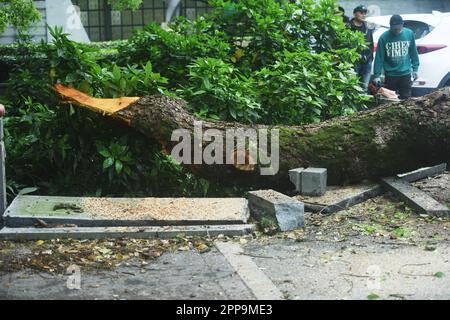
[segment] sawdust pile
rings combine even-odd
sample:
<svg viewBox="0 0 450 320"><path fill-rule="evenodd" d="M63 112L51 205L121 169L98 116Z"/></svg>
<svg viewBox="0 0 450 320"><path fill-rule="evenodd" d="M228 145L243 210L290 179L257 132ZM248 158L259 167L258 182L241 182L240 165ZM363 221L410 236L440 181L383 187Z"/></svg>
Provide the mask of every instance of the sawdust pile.
<svg viewBox="0 0 450 320"><path fill-rule="evenodd" d="M246 203L245 199L230 199L208 198L197 199L193 198L145 198L132 200L100 198L86 198L81 204L82 209L91 215L95 219L117 219L148 220L242 220L246 209Z"/></svg>

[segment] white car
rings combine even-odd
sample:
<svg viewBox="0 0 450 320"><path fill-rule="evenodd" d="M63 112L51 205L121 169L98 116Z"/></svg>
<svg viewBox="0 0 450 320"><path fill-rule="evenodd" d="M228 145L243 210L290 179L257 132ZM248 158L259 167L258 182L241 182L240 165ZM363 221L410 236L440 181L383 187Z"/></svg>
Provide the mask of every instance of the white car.
<svg viewBox="0 0 450 320"><path fill-rule="evenodd" d="M450 85L450 12L444 13L434 11L430 14L409 14L401 15L405 22L404 26L410 29L414 32L420 60L419 77L413 84L412 92L413 96L420 96L430 92L435 89ZM392 16L383 16L369 17L366 19L369 24L373 24L376 29L374 33L375 51L378 40L383 33L389 29L389 21Z"/></svg>

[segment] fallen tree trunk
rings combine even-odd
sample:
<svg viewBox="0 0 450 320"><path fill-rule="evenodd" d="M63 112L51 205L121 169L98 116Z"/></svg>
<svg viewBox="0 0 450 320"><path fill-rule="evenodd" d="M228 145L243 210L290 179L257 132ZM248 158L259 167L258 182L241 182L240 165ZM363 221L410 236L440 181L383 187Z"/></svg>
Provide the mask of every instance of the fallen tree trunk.
<svg viewBox="0 0 450 320"><path fill-rule="evenodd" d="M234 123L203 121L203 130L216 129L223 133L226 129L279 129L279 172L272 176L264 176L260 174L260 165L218 164L213 165L199 164L186 166L193 172L208 178L220 181L226 179L236 184L251 185L255 187L291 188L287 173L289 169L308 166L324 167L328 169L329 183L340 184L350 183L387 176L424 166L450 161L450 88L445 88L423 97L390 104L347 117L340 117L317 124L302 126L282 126L246 125ZM100 103L102 99L93 99L75 90L58 85L56 89L64 100L125 122L148 137L161 143L162 147L169 152L178 142L170 141L174 129L184 129L192 135L194 134L194 121L198 120L187 110L185 101L161 95L131 98L108 99L105 108L105 103Z"/></svg>

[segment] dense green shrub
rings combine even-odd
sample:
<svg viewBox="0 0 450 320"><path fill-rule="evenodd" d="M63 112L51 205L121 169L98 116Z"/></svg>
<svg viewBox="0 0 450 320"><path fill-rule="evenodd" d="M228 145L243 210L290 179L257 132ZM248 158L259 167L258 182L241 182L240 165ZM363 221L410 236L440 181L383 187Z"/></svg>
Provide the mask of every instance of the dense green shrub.
<svg viewBox="0 0 450 320"><path fill-rule="evenodd" d="M360 50L364 47L362 36L346 29L341 16L337 15L337 6L335 0L304 0L293 3L286 1L264 0L244 0L240 1L226 0L211 0L210 3L216 8L205 17L201 17L190 23L188 28L177 25L177 32L183 35L189 34L193 31L211 34L218 31L230 45L232 53L231 59L243 72L249 70L256 70L275 63L277 54L285 50L294 51L299 48L306 50L312 54L339 48L353 48ZM182 18L182 25L186 24Z"/></svg>
<svg viewBox="0 0 450 320"><path fill-rule="evenodd" d="M50 48L54 47L54 44L50 43L44 43L26 42L24 43L17 43L4 45L0 45L0 63L7 65L16 66L19 64L29 66L37 61L40 62L48 63L48 58L47 53ZM127 40L114 40L116 41L98 42L88 43L84 44L78 43L78 46L86 48L91 52L91 54L101 59L107 59L114 62L118 53L118 48Z"/></svg>
<svg viewBox="0 0 450 320"><path fill-rule="evenodd" d="M245 77L233 66L218 59L210 58L205 59L199 59L189 67L189 87L180 89L179 94L188 101L196 114L200 117L205 117L217 120L255 122L260 119L261 108L258 99L258 95L255 89L255 82L250 78Z"/></svg>
<svg viewBox="0 0 450 320"><path fill-rule="evenodd" d="M347 50L338 50L334 52L323 52L319 54L312 55L305 51L300 49L293 52L285 51L274 65L259 71L257 76L262 103L265 107L266 115L264 122L269 123L283 123L295 125L317 122L341 115L347 115L363 109L367 100L360 86L358 76L352 71L353 63L345 61L344 57L355 57Z"/></svg>
<svg viewBox="0 0 450 320"><path fill-rule="evenodd" d="M95 66L91 72L92 82L86 80L82 81L79 87L82 91L87 92L100 97L113 98L125 96L142 96L160 93L165 94L163 86L167 83L167 79L158 74L153 72L151 63L147 62L146 66L134 66L120 67L115 64L105 67ZM96 91L92 90L95 86Z"/></svg>
<svg viewBox="0 0 450 320"><path fill-rule="evenodd" d="M158 25L151 23L142 30L135 30L133 35L128 42L120 47L119 52L118 62L123 65L130 64L144 64L148 61L152 62L155 71L168 78L172 87L185 83L187 78L188 70L188 66L198 58L203 57L214 57L220 59L225 59L229 52L229 47L227 43L223 41L220 33L211 34L203 33L181 34L164 30Z"/></svg>

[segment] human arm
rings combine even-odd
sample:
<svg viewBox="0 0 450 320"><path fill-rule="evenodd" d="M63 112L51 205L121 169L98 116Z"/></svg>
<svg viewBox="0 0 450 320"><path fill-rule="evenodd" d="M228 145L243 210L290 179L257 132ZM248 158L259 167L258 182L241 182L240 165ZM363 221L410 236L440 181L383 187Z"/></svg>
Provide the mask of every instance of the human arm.
<svg viewBox="0 0 450 320"><path fill-rule="evenodd" d="M376 54L374 64L374 77L376 78L380 78L384 62L385 52L385 48L384 41L383 37L380 37L376 51Z"/></svg>

